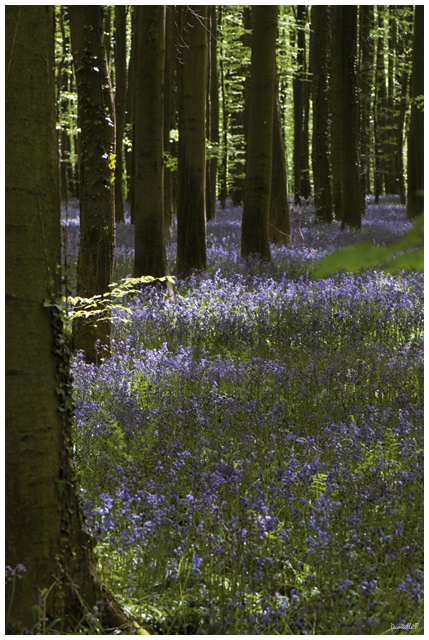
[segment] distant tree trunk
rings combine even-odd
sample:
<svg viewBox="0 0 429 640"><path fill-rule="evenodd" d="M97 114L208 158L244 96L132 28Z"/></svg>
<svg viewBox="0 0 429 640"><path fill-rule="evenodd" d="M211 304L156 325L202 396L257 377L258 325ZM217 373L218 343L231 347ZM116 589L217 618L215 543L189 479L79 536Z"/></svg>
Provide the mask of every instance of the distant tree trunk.
<svg viewBox="0 0 429 640"><path fill-rule="evenodd" d="M277 83L274 104L273 131L272 170L269 223L269 240L277 245L288 245L290 242L290 227L286 154L281 114L280 103L278 93L278 81Z"/></svg>
<svg viewBox="0 0 429 640"><path fill-rule="evenodd" d="M115 19L115 68L116 82L115 86L116 138L115 179L115 210L116 222L124 222L123 173L123 142L125 123L126 99L126 5L114 5Z"/></svg>
<svg viewBox="0 0 429 640"><path fill-rule="evenodd" d="M177 272L183 276L189 275L194 269L202 270L206 269L206 217L205 184L206 152L205 145L206 117L207 57L207 25L208 7L204 6L180 7L181 33L183 45L180 70L179 109L179 191L177 218L178 229L177 250Z"/></svg>
<svg viewBox="0 0 429 640"><path fill-rule="evenodd" d="M5 534L6 565L13 567L23 563L26 570L22 578L6 585L7 634L23 634L24 626L31 631L34 623L32 607L38 604L41 591L45 589L46 626L58 619L50 633L73 633L86 614L85 605L90 611L97 603L104 627L121 627L124 632L132 633L130 621L100 583L97 575L92 541L83 528L71 458L72 396L69 363L70 351L65 338L61 312L60 251L60 210L58 172L58 154L55 131L54 30L54 5L30 5L23 7L9 4L6 8L5 148L6 236L6 293L5 316L6 323L5 490L6 507ZM33 146L31 156L28 151L30 140Z"/></svg>
<svg viewBox="0 0 429 640"><path fill-rule="evenodd" d="M371 91L373 84L373 68L374 64L373 57L374 51L372 34L374 19L374 5L359 5L359 84L360 106L360 130L359 134L360 150L360 174L362 199L371 192L370 179L370 160L371 138L370 127L371 105Z"/></svg>
<svg viewBox="0 0 429 640"><path fill-rule="evenodd" d="M308 129L309 107L309 96L307 72L305 26L307 18L307 9L306 5L297 5L296 23L298 31L297 40L297 69L293 79L294 126L294 198L295 204L299 204L302 196L306 200L310 195L309 172L309 150Z"/></svg>
<svg viewBox="0 0 429 640"><path fill-rule="evenodd" d="M165 31L166 5L137 5L138 43L135 113L135 144L136 160L135 183L135 250L134 277L148 275L159 277L166 275L166 261L164 223L164 176L163 165L164 143L164 101L163 97L165 54Z"/></svg>
<svg viewBox="0 0 429 640"><path fill-rule="evenodd" d="M312 35L310 47L312 81L313 114L312 165L313 172L315 207L316 211L316 221L332 222L332 209L330 180L331 176L329 148L329 110L328 89L329 85L328 66L328 58L330 46L330 22L329 7L325 5L312 5L311 12L311 25Z"/></svg>
<svg viewBox="0 0 429 640"><path fill-rule="evenodd" d="M217 57L217 38L216 15L216 6L212 4L209 8L209 22L208 27L209 31L208 56L208 79L207 102L207 142L212 145L217 153L217 146L219 142L219 93L218 80ZM217 165L218 164L217 155L212 153L210 158L207 160L206 173L206 205L207 219L214 219L216 208Z"/></svg>
<svg viewBox="0 0 429 640"><path fill-rule="evenodd" d="M115 152L115 121L113 100L103 36L103 7L98 5L69 5L69 13L72 49L78 92L78 118L81 130L80 176L80 243L77 270L77 295L86 298L106 292L112 279L115 246L113 161ZM110 322L106 319L97 323L80 318L75 320L73 327L74 348L84 350L87 362L94 362L97 357L96 343L98 339L103 348L109 352L111 337Z"/></svg>
<svg viewBox="0 0 429 640"><path fill-rule="evenodd" d="M407 216L411 219L424 212L424 113L423 109L424 77L424 5L415 5L414 14L414 29L411 86L411 112L408 142L408 191Z"/></svg>
<svg viewBox="0 0 429 640"><path fill-rule="evenodd" d="M246 174L242 226L241 253L244 258L255 254L266 261L271 259L269 243L269 218L272 172L273 126L276 79L276 43L278 7L271 5L253 5L252 10L252 20L253 24L251 66L249 94Z"/></svg>

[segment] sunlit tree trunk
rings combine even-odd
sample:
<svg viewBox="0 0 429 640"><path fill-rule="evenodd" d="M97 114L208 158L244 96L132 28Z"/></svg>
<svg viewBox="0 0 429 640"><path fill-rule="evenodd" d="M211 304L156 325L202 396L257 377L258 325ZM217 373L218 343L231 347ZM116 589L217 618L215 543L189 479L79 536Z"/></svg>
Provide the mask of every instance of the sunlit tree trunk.
<svg viewBox="0 0 429 640"><path fill-rule="evenodd" d="M312 35L310 47L312 82L313 117L312 162L316 216L316 221L330 222L332 218L330 154L329 135L330 126L329 119L329 112L328 89L329 85L328 66L328 57L330 45L330 22L329 7L325 5L313 5L311 9L311 23Z"/></svg>
<svg viewBox="0 0 429 640"><path fill-rule="evenodd" d="M164 142L164 97L163 92L165 57L165 29L166 5L137 5L138 35L137 78L135 110L135 147L136 159L135 182L135 252L134 277L149 275L157 277L166 275L166 260L164 226L164 169L163 164Z"/></svg>
<svg viewBox="0 0 429 640"><path fill-rule="evenodd" d="M244 258L255 254L266 261L271 259L269 243L269 219L272 172L273 130L276 78L276 43L278 7L271 5L253 5L252 10L252 20L253 24L251 66L249 95L246 172L242 226L241 253Z"/></svg>
<svg viewBox="0 0 429 640"><path fill-rule="evenodd" d="M181 11L181 36L183 45L180 69L179 128L179 193L177 217L178 230L177 249L177 272L182 275L189 275L194 269L201 270L206 269L206 206L205 183L206 155L205 143L206 121L207 53L207 26L208 6L182 6Z"/></svg>
<svg viewBox="0 0 429 640"><path fill-rule="evenodd" d="M6 523L5 532L6 564L13 568L20 563L26 567L25 575L6 588L7 634L20 634L34 624L31 607L38 604L41 591L50 589L45 601L47 618L46 626L59 617L63 621L65 634L72 632L85 615L83 601L91 608L98 602L101 614L106 603L102 623L107 627L121 626L130 633L130 622L97 579L92 541L83 529L71 460L71 431L72 401L68 362L70 354L62 324L60 268L60 211L57 150L55 126L54 37L54 6L29 5L25 6L9 5L6 9L6 68L5 87L6 109L5 145L6 151L6 307L6 396L5 417Z"/></svg>
<svg viewBox="0 0 429 640"><path fill-rule="evenodd" d="M416 5L414 12L414 29L411 86L411 112L408 142L408 191L407 214L410 219L424 212L424 114L423 110L424 74L424 5Z"/></svg>
<svg viewBox="0 0 429 640"><path fill-rule="evenodd" d="M309 94L307 72L305 27L307 19L307 9L306 5L297 5L296 10L297 42L297 69L293 79L294 126L294 150L293 154L294 164L294 198L295 204L299 204L302 198L307 199L310 195L309 172L309 151L308 128L309 106Z"/></svg>
<svg viewBox="0 0 429 640"><path fill-rule="evenodd" d="M72 49L78 92L78 119L81 131L80 174L80 241L77 271L77 295L86 298L105 293L112 278L115 243L114 182L115 128L114 106L103 36L103 8L99 5L69 5L69 15ZM88 362L96 361L98 354L96 344L98 340L105 352L109 353L111 338L110 320L89 320L78 318L73 325L74 348L84 351Z"/></svg>

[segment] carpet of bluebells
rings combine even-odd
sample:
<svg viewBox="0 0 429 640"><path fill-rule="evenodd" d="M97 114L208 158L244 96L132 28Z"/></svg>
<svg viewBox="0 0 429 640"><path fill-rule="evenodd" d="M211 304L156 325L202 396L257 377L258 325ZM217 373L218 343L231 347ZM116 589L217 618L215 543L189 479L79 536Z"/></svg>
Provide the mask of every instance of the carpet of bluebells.
<svg viewBox="0 0 429 640"><path fill-rule="evenodd" d="M423 275L411 271L388 276L374 269L355 274L340 273L317 282L311 277L314 260L340 247L368 239L378 243L393 242L410 228L404 209L393 199L385 199L377 206L369 202L361 230L340 231L339 223L313 225L313 207L291 207L292 246L272 248L272 263L244 262L239 258L241 209L229 207L208 224L208 270L175 282L175 298L152 286L133 296L115 312L113 353L97 365L86 365L80 353L73 362L76 412L75 447L86 525L96 539L101 574L109 587L149 632L159 634L374 634L423 633ZM133 225L117 225L116 280L132 273ZM78 243L77 208L70 207L63 217L71 284ZM174 231L167 251L170 268L174 273L175 248Z"/></svg>

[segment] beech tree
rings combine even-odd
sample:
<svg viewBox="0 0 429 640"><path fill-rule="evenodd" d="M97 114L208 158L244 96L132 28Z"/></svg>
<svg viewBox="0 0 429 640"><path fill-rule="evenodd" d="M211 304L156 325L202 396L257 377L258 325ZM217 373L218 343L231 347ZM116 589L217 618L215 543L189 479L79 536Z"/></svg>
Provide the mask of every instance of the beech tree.
<svg viewBox="0 0 429 640"><path fill-rule="evenodd" d="M5 417L6 522L5 533L6 564L14 569L18 565L25 565L24 577L6 585L7 634L18 634L34 625L31 607L39 603L40 592L44 594L47 622L60 621L53 629L72 632L85 614L84 602L91 608L98 603L105 628L119 628L132 633L132 623L101 584L97 576L92 540L84 530L79 508L72 462L71 426L72 402L68 362L69 352L62 322L59 176L55 116L54 45L54 5L7 5L6 10L6 128L6 263L6 398Z"/></svg>
<svg viewBox="0 0 429 640"><path fill-rule="evenodd" d="M115 37L114 56L115 80L115 95L116 137L115 146L116 146L115 169L115 218L116 222L124 222L123 175L123 143L125 123L126 105L126 83L127 79L126 68L126 5L114 5L114 12Z"/></svg>
<svg viewBox="0 0 429 640"><path fill-rule="evenodd" d="M164 105L163 92L165 57L165 35L166 9L165 5L137 5L138 48L136 78L135 113L135 248L134 277L149 275L157 277L167 275L164 227Z"/></svg>
<svg viewBox="0 0 429 640"><path fill-rule="evenodd" d="M330 178L331 178L329 144L329 101L328 90L329 86L328 61L330 42L330 22L329 7L325 5L313 5L311 9L311 26L312 32L310 57L311 57L310 69L312 76L313 124L312 153L312 163L314 186L314 194L316 213L316 221L330 222L332 218L332 208Z"/></svg>
<svg viewBox="0 0 429 640"><path fill-rule="evenodd" d="M207 25L208 7L204 6L180 7L180 28L182 43L180 71L179 102L179 140L178 171L179 186L177 220L177 272L182 275L188 275L194 269L206 269L206 263L206 138L207 42Z"/></svg>
<svg viewBox="0 0 429 640"><path fill-rule="evenodd" d="M104 43L103 10L102 5L69 5L69 15L72 49L78 93L78 119L81 131L80 174L80 240L77 270L77 296L86 298L105 293L112 280L115 244L114 177L115 149L115 119L113 98ZM76 317L73 327L74 344L76 349L83 349L88 362L94 362L97 357L96 345L98 340L108 353L110 347L111 329L109 320L100 320L97 324Z"/></svg>
<svg viewBox="0 0 429 640"><path fill-rule="evenodd" d="M410 219L424 212L424 114L423 110L424 74L424 5L416 5L414 12L414 27L413 50L411 85L411 112L408 142L408 191L407 214Z"/></svg>
<svg viewBox="0 0 429 640"><path fill-rule="evenodd" d="M242 224L241 253L244 258L255 254L266 261L271 259L269 243L269 219L272 173L273 131L276 79L276 43L278 7L271 5L253 5L252 10L252 49L249 94L246 171Z"/></svg>

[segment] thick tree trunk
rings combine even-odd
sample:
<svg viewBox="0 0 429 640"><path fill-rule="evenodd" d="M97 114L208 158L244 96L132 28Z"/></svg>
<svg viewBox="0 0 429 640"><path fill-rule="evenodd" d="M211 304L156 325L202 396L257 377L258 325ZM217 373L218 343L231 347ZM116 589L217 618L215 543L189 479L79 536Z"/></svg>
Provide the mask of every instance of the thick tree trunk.
<svg viewBox="0 0 429 640"><path fill-rule="evenodd" d="M220 168L220 191L219 195L220 205L223 210L226 205L227 189L228 154L228 113L225 88L225 77L223 60L224 56L222 41L221 40L220 48L219 63L222 110L222 158ZM221 5L218 7L219 15L219 26L222 22L223 9Z"/></svg>
<svg viewBox="0 0 429 640"><path fill-rule="evenodd" d="M207 32L206 28L208 11L208 6L194 6L190 7L181 7L182 42L184 43L180 71L179 128L179 195L177 217L178 229L177 252L177 270L180 275L188 275L194 270L204 270L206 266L206 207L205 184L206 154L205 143L206 117L207 57Z"/></svg>
<svg viewBox="0 0 429 640"><path fill-rule="evenodd" d="M137 7L138 23L138 49L135 127L136 170L135 175L135 252L134 277L148 275L159 277L167 275L164 226L164 169L163 165L164 143L164 99L163 92L165 57L165 31L166 5L141 5Z"/></svg>
<svg viewBox="0 0 429 640"><path fill-rule="evenodd" d="M170 131L177 128L176 113L176 102L175 98L177 91L176 81L177 31L175 27L176 15L174 6L166 6L166 31L164 83L164 148L167 159L170 163L174 158L177 159L177 143L170 142ZM164 222L167 239L170 239L173 228L173 214L176 210L175 191L176 193L175 185L177 182L177 171L173 171L168 165L164 167Z"/></svg>
<svg viewBox="0 0 429 640"><path fill-rule="evenodd" d="M330 45L330 22L329 7L325 5L313 5L311 9L311 26L312 30L311 49L311 71L313 75L312 85L313 113L312 164L313 173L315 206L316 210L316 221L332 222L332 208L330 180L331 176L329 146L329 132L330 128L328 90L329 85L328 66L328 57Z"/></svg>
<svg viewBox="0 0 429 640"><path fill-rule="evenodd" d="M384 32L383 5L378 6L378 31L376 60L375 83L374 116L374 139L375 155L374 182L375 202L378 203L379 197L384 193L385 176L386 172L385 141L387 126L387 95L384 56Z"/></svg>
<svg viewBox="0 0 429 640"><path fill-rule="evenodd" d="M424 113L423 109L424 75L424 5L416 5L414 15L413 55L411 85L411 112L408 142L408 191L407 216L411 219L424 212Z"/></svg>
<svg viewBox="0 0 429 640"><path fill-rule="evenodd" d="M125 5L114 5L115 19L115 73L116 77L115 90L116 136L115 183L115 214L116 222L124 222L123 171L123 142L125 123L126 101L126 11Z"/></svg>
<svg viewBox="0 0 429 640"><path fill-rule="evenodd" d="M103 11L101 6L95 5L69 6L69 13L72 49L78 92L78 118L81 130L80 179L80 242L77 272L77 295L86 298L105 293L112 278L115 242L114 184L115 127L114 107L103 37ZM111 329L109 320L101 319L95 324L94 319L88 320L77 318L73 326L74 348L84 350L87 361L94 362L98 356L96 344L98 340L106 352L110 351Z"/></svg>
<svg viewBox="0 0 429 640"><path fill-rule="evenodd" d="M266 261L271 259L269 243L269 219L272 172L273 131L276 77L276 42L278 7L271 5L253 5L252 10L253 28L250 84L249 96L246 173L242 226L241 253L245 258L255 254Z"/></svg>
<svg viewBox="0 0 429 640"><path fill-rule="evenodd" d="M131 148L126 151L126 168L128 183L127 194L131 217L131 223L134 224L134 198L135 154L135 94L136 78L137 56L138 45L137 32L136 5L132 5L131 26L132 35L131 36L131 49L127 77L126 119L126 127L128 135L131 140Z"/></svg>
<svg viewBox="0 0 429 640"><path fill-rule="evenodd" d="M71 420L72 400L68 365L69 351L66 345L61 313L60 252L60 210L58 172L58 152L55 133L54 38L54 6L6 6L6 344L6 531L6 564L14 569L19 563L25 566L23 577L8 584L6 591L7 634L22 633L34 624L31 607L38 604L41 590L50 590L45 597L47 624L58 618L64 623L63 632L70 633L84 617L83 601L91 608L97 603L106 603L102 622L106 627L121 626L131 634L130 621L97 580L91 540L83 529L75 487L75 477L71 462Z"/></svg>
<svg viewBox="0 0 429 640"><path fill-rule="evenodd" d="M359 106L357 80L357 5L343 5L342 57L343 69L343 91L341 107L342 115L342 179L343 199L348 201L343 203L342 219L342 229L346 225L361 228L362 202L360 187L358 150L359 128Z"/></svg>

